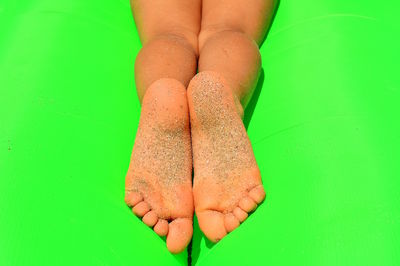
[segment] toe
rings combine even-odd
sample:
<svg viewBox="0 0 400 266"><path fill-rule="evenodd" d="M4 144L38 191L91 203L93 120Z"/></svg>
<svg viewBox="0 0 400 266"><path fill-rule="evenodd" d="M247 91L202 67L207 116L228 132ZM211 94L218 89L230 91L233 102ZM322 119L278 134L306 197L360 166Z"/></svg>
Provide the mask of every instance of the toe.
<svg viewBox="0 0 400 266"><path fill-rule="evenodd" d="M239 207L243 210L247 212L250 212L254 210L257 206L256 202L251 198L247 196L240 200L239 205Z"/></svg>
<svg viewBox="0 0 400 266"><path fill-rule="evenodd" d="M143 217L142 220L144 223L150 227L152 227L157 223L158 219L158 217L155 211L151 211L147 212Z"/></svg>
<svg viewBox="0 0 400 266"><path fill-rule="evenodd" d="M163 219L159 219L157 223L156 224L153 229L157 235L158 234L160 236L166 236L168 232L169 228L168 223L167 221Z"/></svg>
<svg viewBox="0 0 400 266"><path fill-rule="evenodd" d="M139 203L139 202L143 200L143 198L139 193L135 192L128 192L125 197L125 201L128 206L132 207Z"/></svg>
<svg viewBox="0 0 400 266"><path fill-rule="evenodd" d="M213 242L217 242L224 237L227 233L225 226L224 215L220 212L212 210L203 210L205 211L200 211L196 212L197 218L198 218L199 226L201 230L209 240Z"/></svg>
<svg viewBox="0 0 400 266"><path fill-rule="evenodd" d="M231 213L229 213L225 215L225 227L227 231L227 232L231 232L239 226L240 224L239 220Z"/></svg>
<svg viewBox="0 0 400 266"><path fill-rule="evenodd" d="M178 218L174 220L169 224L169 229L167 237L167 246L168 250L172 253L179 253L183 251L189 243L192 237L193 231L193 224L191 219L187 218Z"/></svg>
<svg viewBox="0 0 400 266"><path fill-rule="evenodd" d="M137 216L142 217L148 212L150 211L150 207L149 206L146 202L142 201L141 201L132 208L132 210Z"/></svg>
<svg viewBox="0 0 400 266"><path fill-rule="evenodd" d="M248 214L248 213L244 211L239 207L236 207L233 211L233 213L235 216L239 221L241 224L246 218L247 220Z"/></svg>
<svg viewBox="0 0 400 266"><path fill-rule="evenodd" d="M249 191L249 196L258 204L262 202L265 198L266 194L264 189L262 185L260 185L256 187Z"/></svg>

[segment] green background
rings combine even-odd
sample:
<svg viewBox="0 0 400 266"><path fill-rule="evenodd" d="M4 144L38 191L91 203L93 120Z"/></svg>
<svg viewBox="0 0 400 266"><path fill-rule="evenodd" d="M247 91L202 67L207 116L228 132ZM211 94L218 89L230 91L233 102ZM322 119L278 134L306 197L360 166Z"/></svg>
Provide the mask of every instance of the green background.
<svg viewBox="0 0 400 266"><path fill-rule="evenodd" d="M398 20L399 1L288 0L281 3L269 34L262 48L263 74L245 120L267 191L267 200L246 222L216 245L209 243L200 233L196 223L192 249L192 262L201 265L400 265L400 79L399 70L400 24ZM123 202L124 180L139 118L139 106L134 87L133 65L140 45L127 0L74 0L64 1L42 0L0 1L0 265L178 265L187 263L187 252L174 256L167 252L164 241L134 217Z"/></svg>

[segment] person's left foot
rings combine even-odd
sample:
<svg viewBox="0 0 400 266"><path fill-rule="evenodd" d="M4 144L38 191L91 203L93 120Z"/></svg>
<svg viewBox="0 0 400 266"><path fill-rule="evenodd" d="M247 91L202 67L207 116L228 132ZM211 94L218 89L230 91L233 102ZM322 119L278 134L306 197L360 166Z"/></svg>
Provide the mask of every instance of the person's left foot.
<svg viewBox="0 0 400 266"><path fill-rule="evenodd" d="M151 227L160 236L167 236L167 247L173 253L178 253L184 250L191 239L193 230L192 223L193 211L192 180L192 159L186 89L178 80L164 78L153 83L147 90L143 100L140 121L132 154L130 166L126 178L126 195L125 200L135 214L147 225Z"/></svg>

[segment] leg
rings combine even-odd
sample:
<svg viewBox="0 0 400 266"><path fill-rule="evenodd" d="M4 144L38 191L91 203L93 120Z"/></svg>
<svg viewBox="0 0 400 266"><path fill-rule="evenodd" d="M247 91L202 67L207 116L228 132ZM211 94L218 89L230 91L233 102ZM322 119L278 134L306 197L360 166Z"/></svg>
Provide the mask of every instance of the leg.
<svg viewBox="0 0 400 266"><path fill-rule="evenodd" d="M199 62L199 73L190 83L188 90L188 99L191 122L192 144L195 175L193 188L195 209L201 229L208 238L215 242L237 227L247 218L249 212L253 211L265 199L265 193L261 181L260 173L248 137L241 119L243 109L250 98L257 81L261 65L258 47L268 26L274 6L273 1L261 0L203 0L202 30L199 36L200 57Z"/></svg>
<svg viewBox="0 0 400 266"><path fill-rule="evenodd" d="M135 78L138 95L141 101L146 90L153 82L161 78L172 78L177 80L187 87L190 80L195 74L197 70L198 44L198 35L200 28L201 4L201 0L167 0L169 1L157 0L150 1L142 0L131 0L131 7L143 46L136 59L135 66Z"/></svg>
<svg viewBox="0 0 400 266"><path fill-rule="evenodd" d="M270 23L275 5L274 0L252 0L248 1L240 0L203 0L203 9L201 31L199 35L199 45L201 53L199 60L199 72L206 71L213 71L221 74L225 79L234 94L242 104L243 108L245 108L250 98L258 80L261 64L261 59L258 48L262 41Z"/></svg>
<svg viewBox="0 0 400 266"><path fill-rule="evenodd" d="M183 250L189 242L192 236L193 199L191 178L192 166L191 144L186 89L187 84L196 72L197 64L197 36L200 26L200 9L201 3L197 1L177 0L166 1L162 0L133 0L131 4L135 19L143 45L142 49L137 57L135 65L135 76L138 95L142 103L141 116L128 172L126 176L126 193L125 200L137 216L142 218L143 222L153 228L155 232L161 236L167 235L167 247L172 253L177 253Z"/></svg>

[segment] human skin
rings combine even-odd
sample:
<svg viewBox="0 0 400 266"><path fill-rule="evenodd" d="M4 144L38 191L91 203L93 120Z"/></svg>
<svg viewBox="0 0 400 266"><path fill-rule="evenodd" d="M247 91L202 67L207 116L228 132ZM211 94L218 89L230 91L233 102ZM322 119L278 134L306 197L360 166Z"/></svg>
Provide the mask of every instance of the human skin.
<svg viewBox="0 0 400 266"><path fill-rule="evenodd" d="M261 64L259 48L270 22L275 4L273 0L151 0L131 0L131 7L143 46L135 61L135 79L138 96L142 104L142 111L130 165L126 178L126 201L136 215L161 236L167 235L167 248L174 253L181 252L190 241L192 234L193 209L195 210L201 230L212 241L216 242L239 226L265 197L260 174L250 143L241 118L257 82ZM192 159L194 168L194 182L192 186ZM191 126L189 130L189 115Z"/></svg>

